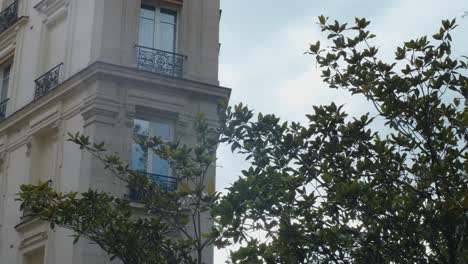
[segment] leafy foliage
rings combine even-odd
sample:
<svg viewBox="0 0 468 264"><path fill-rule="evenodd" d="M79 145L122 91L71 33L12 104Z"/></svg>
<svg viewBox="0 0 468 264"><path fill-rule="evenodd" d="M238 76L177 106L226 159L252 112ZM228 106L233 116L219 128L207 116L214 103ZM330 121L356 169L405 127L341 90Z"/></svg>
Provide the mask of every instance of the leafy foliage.
<svg viewBox="0 0 468 264"><path fill-rule="evenodd" d="M341 24L337 21L330 23L327 17L319 16L319 24L323 32L328 33L329 47L318 42L310 46L310 52L323 70L322 77L329 86L363 96L375 106L377 116L365 115L350 119L340 105L314 106L314 112L307 116L309 123L305 125L283 122L274 115L259 115L255 119L253 111L241 104L226 110L222 141L230 143L233 151L245 154L251 165L222 199L215 213L220 229L222 243L241 245L231 256L234 263L468 263L468 120L467 101L468 93L468 57L454 58L451 53L452 31L456 26L455 20L444 20L440 29L431 39L424 37L406 42L396 50L394 61L386 62L378 58L378 48L370 44L375 35L368 31L369 21L356 18L354 25ZM371 128L376 117L385 121L385 130L379 133Z"/></svg>
<svg viewBox="0 0 468 264"><path fill-rule="evenodd" d="M138 193L138 206L130 205L128 199L120 199L101 191L92 190L79 194L75 192L63 193L58 192L45 183L37 185L22 185L18 200L22 201L21 208L31 217L38 217L50 223L51 227L60 226L74 231L76 243L80 237L84 237L95 243L112 256L128 264L181 263L202 263L203 254L207 247L213 244L216 234L203 228L202 221L210 216L210 211L220 195L215 192L213 183L209 182L207 174L215 159L215 153L219 137L215 129L209 127L201 114L195 123L195 129L197 140L194 146L183 145L177 142L166 142L158 137L149 137L136 139L142 145L152 150L155 154L169 162L173 175L179 179L179 189L171 193L134 170L115 154L108 154L103 143L92 143L88 137L78 134L70 135L70 140L102 162L106 170L111 172L114 176L128 184L128 187Z"/></svg>

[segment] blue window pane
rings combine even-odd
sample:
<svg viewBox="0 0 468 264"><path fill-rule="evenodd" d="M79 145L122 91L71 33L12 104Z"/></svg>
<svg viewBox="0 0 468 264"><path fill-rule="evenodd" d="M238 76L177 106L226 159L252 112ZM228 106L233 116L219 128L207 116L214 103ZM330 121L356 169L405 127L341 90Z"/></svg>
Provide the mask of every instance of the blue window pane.
<svg viewBox="0 0 468 264"><path fill-rule="evenodd" d="M141 18L145 18L155 20L155 16L156 12L155 11L155 7L147 5L142 5L141 8L140 12L140 16Z"/></svg>
<svg viewBox="0 0 468 264"><path fill-rule="evenodd" d="M152 165L153 169L152 174L159 176L155 178L158 180L154 182L162 186L167 186L168 184L168 178L164 176L169 176L169 165L167 161L162 159L155 155L153 156Z"/></svg>
<svg viewBox="0 0 468 264"><path fill-rule="evenodd" d="M135 141L132 145L131 162L131 166L132 170L144 171L145 172L147 171L148 157L148 152L147 148L143 148L138 144ZM134 122L133 132L141 141L145 137L149 136L149 122L145 120L135 119Z"/></svg>
<svg viewBox="0 0 468 264"><path fill-rule="evenodd" d="M152 173L160 175L167 176L169 175L169 165L167 160L162 159L158 156L154 154L152 161ZM153 124L154 134L154 135L162 138L163 139L168 141L171 140L171 125L166 123L158 122L157 122Z"/></svg>
<svg viewBox="0 0 468 264"><path fill-rule="evenodd" d="M171 140L171 128L170 124L158 122L154 124L155 136L158 136L164 139L165 140Z"/></svg>
<svg viewBox="0 0 468 264"><path fill-rule="evenodd" d="M137 171L141 171L145 172L147 171L147 167L148 153L147 149L143 149L139 144L134 143L132 144L131 163L131 169Z"/></svg>
<svg viewBox="0 0 468 264"><path fill-rule="evenodd" d="M150 122L145 120L135 119L134 120L134 124L133 133L144 136L149 136L149 132Z"/></svg>
<svg viewBox="0 0 468 264"><path fill-rule="evenodd" d="M168 161L160 158L159 156L155 155L153 156L152 165L153 169L152 173L155 174L164 176L168 176L169 174L169 166Z"/></svg>

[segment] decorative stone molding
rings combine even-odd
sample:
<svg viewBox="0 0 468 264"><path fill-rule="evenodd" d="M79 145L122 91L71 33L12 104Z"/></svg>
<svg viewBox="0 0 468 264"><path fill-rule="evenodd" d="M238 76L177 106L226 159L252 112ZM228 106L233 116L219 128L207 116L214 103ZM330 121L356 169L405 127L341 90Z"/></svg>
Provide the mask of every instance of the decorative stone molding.
<svg viewBox="0 0 468 264"><path fill-rule="evenodd" d="M47 223L39 219L39 217L22 217L20 223L14 227L21 237L22 238L19 245L19 249L25 251L36 248L44 244L44 243L48 238L47 230L48 226Z"/></svg>
<svg viewBox="0 0 468 264"><path fill-rule="evenodd" d="M119 102L109 98L105 98L97 96L91 96L84 101L81 111L83 117L85 122L85 127L86 127L93 123L99 123L111 125L114 125L119 114Z"/></svg>
<svg viewBox="0 0 468 264"><path fill-rule="evenodd" d="M29 247L33 247L38 244L46 240L47 240L48 236L47 237L47 232L40 232L33 235L22 240L19 246L19 250L23 250Z"/></svg>
<svg viewBox="0 0 468 264"><path fill-rule="evenodd" d="M28 137L26 144L26 149L27 147L26 153L26 157L30 157L31 156L32 144L32 137Z"/></svg>
<svg viewBox="0 0 468 264"><path fill-rule="evenodd" d="M3 172L4 171L5 161L5 154L1 154L0 157L0 172ZM1 177L0 180L1 182Z"/></svg>
<svg viewBox="0 0 468 264"><path fill-rule="evenodd" d="M50 16L56 12L61 9L65 9L68 7L69 3L70 0L43 0L35 6L34 7L36 10L44 14L49 17Z"/></svg>
<svg viewBox="0 0 468 264"><path fill-rule="evenodd" d="M134 122L135 117L136 119L136 112L135 105L127 105L125 120L125 127L129 129L131 131L133 130Z"/></svg>
<svg viewBox="0 0 468 264"><path fill-rule="evenodd" d="M60 119L61 107L60 103L56 104L56 105L45 111L39 112L34 116L31 118L29 123L30 129L30 133L33 134L38 131L48 127L54 129L52 130L57 131L60 126Z"/></svg>
<svg viewBox="0 0 468 264"><path fill-rule="evenodd" d="M177 127L183 130L184 130L190 127L191 123L193 123L193 117L188 113L183 113L185 114L180 114L177 119Z"/></svg>

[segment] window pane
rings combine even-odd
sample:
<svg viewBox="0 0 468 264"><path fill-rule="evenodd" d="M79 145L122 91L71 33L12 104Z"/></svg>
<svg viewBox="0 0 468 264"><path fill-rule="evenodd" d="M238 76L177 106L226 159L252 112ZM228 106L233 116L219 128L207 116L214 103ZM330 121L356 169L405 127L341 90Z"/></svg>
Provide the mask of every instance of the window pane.
<svg viewBox="0 0 468 264"><path fill-rule="evenodd" d="M175 50L175 26L170 24L165 23L161 23L160 26L161 31L159 35L160 35L160 49L165 50L163 51L174 52Z"/></svg>
<svg viewBox="0 0 468 264"><path fill-rule="evenodd" d="M154 131L155 136L161 137L162 139L167 140L171 140L171 127L169 123L156 122L154 125Z"/></svg>
<svg viewBox="0 0 468 264"><path fill-rule="evenodd" d="M147 172L148 156L148 151L146 148L142 148L140 145L135 142L132 143L131 164L131 169L141 171ZM145 137L149 136L149 122L145 120L138 119L134 119L133 133L141 140Z"/></svg>
<svg viewBox="0 0 468 264"><path fill-rule="evenodd" d="M174 11L165 9L161 9L161 22L163 22L173 24L175 25L176 23L176 19L177 13Z"/></svg>
<svg viewBox="0 0 468 264"><path fill-rule="evenodd" d="M138 119L134 119L134 124L133 133L144 136L149 136L149 121Z"/></svg>
<svg viewBox="0 0 468 264"><path fill-rule="evenodd" d="M152 6L147 5L143 5L141 6L140 17L150 19L155 20L155 8Z"/></svg>
<svg viewBox="0 0 468 264"><path fill-rule="evenodd" d="M155 174L163 176L168 176L169 174L169 165L167 160L162 159L158 156L157 155L153 155L152 164L152 169L153 167L152 174Z"/></svg>
<svg viewBox="0 0 468 264"><path fill-rule="evenodd" d="M154 24L154 20L150 20L145 18L141 18L140 20L139 37L139 45L145 47L154 48L154 30L155 25Z"/></svg>
<svg viewBox="0 0 468 264"><path fill-rule="evenodd" d="M156 136L160 137L165 140L170 141L172 138L172 132L171 125L168 123L160 122L156 122L152 124L154 136ZM157 155L153 155L152 162L152 173L160 175L167 176L169 175L169 165L167 160L162 159L158 156Z"/></svg>
<svg viewBox="0 0 468 264"><path fill-rule="evenodd" d="M148 152L146 148L142 148L139 144L134 143L132 144L131 163L131 169L133 170L145 172L147 171Z"/></svg>
<svg viewBox="0 0 468 264"><path fill-rule="evenodd" d="M11 66L9 65L5 67L3 71L2 82L0 94L0 102L2 102L7 99L7 95L9 83L10 74Z"/></svg>

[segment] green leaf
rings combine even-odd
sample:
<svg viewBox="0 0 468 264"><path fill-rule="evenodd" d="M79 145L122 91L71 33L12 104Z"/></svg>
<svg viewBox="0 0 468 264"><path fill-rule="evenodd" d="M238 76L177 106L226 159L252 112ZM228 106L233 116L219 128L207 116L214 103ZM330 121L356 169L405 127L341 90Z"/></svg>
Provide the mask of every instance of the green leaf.
<svg viewBox="0 0 468 264"><path fill-rule="evenodd" d="M318 53L320 49L320 41L317 41L317 43L315 45L313 44L310 45L310 51L313 53Z"/></svg>
<svg viewBox="0 0 468 264"><path fill-rule="evenodd" d="M318 17L319 21L321 25L325 25L327 19L322 15Z"/></svg>

